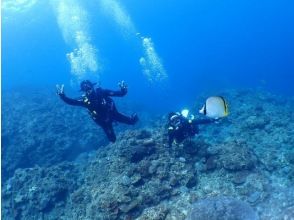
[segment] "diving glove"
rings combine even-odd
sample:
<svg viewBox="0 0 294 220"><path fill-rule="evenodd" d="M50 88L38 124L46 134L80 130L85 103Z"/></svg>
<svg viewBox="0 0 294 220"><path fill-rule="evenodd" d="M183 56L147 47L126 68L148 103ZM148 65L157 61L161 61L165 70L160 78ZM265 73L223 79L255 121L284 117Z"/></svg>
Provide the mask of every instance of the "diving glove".
<svg viewBox="0 0 294 220"><path fill-rule="evenodd" d="M56 93L59 95L64 95L64 84L59 85L58 83L56 86L56 91L57 89Z"/></svg>
<svg viewBox="0 0 294 220"><path fill-rule="evenodd" d="M121 90L126 91L127 89L127 83L126 85L125 81L122 81L118 83L118 87L119 86Z"/></svg>

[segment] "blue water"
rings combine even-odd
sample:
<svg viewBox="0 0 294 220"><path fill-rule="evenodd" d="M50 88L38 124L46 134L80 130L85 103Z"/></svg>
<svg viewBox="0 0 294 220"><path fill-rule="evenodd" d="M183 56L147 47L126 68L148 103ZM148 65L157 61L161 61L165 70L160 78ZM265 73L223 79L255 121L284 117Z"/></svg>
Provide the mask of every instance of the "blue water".
<svg viewBox="0 0 294 220"><path fill-rule="evenodd" d="M214 213L215 203L208 199L219 195L226 195L249 202L261 217L283 219L293 214L294 176L293 128L294 66L294 0L111 0L2 0L2 123L1 144L2 168L2 218L9 219L75 219L67 216L84 215L88 219L106 215L111 219L129 219L141 215L143 211L159 212L158 217L173 214L181 216L166 219L183 219L189 207L183 207L196 199ZM79 84L85 78L100 83L103 88L118 90L118 82L125 80L128 85L128 95L122 98L114 98L119 112L129 115L136 112L141 120L134 126L113 123L118 142L110 145L102 129L89 117L84 109L68 106L55 95L56 84L64 84L66 96L80 97ZM171 111L178 111L186 107L197 113L205 98L212 95L224 95L229 105L229 118L207 125L200 125L196 137L183 145L174 145L168 148L165 116ZM134 156L139 155L140 161L132 161ZM216 215L224 215L223 208ZM241 205L240 211L248 210ZM209 198L201 202L202 197Z"/></svg>
<svg viewBox="0 0 294 220"><path fill-rule="evenodd" d="M251 88L262 88L274 93L290 96L294 95L293 85L294 81L294 2L290 0L279 1L267 0L214 1L210 0L162 1L133 1L129 0L121 1L104 1L104 9L100 0L80 1L65 6L70 8L72 5L83 10L83 13L74 13L70 16L83 16L84 21L79 26L65 18L63 28L58 22L58 16L64 16L64 11L57 11L58 5L65 1L27 1L22 4L14 1L3 0L2 12L2 89L12 89L20 87L41 87L54 89L56 83L64 83L67 92L75 96L79 95L78 91L78 82L82 79L87 78L89 73L93 80L99 81L103 87L117 88L117 81L124 80L129 84L129 92L128 99L151 108L156 108L163 111L190 103L202 92L220 92L228 89ZM97 53L94 59L99 67L95 70L86 69L79 79L71 69L71 64L67 58L66 54L72 52L78 46L73 37L68 43L63 34L65 28L70 29L68 34L74 36L80 29L84 32ZM167 77L161 80L156 79L150 82L150 78L143 75L144 68L139 63L140 57L144 57L144 50L141 37L150 37L157 55ZM116 12L123 12L125 16L120 16L118 20L114 19ZM156 75L159 69L155 69L151 74ZM127 20L131 25L124 26ZM117 7L115 12L113 5Z"/></svg>

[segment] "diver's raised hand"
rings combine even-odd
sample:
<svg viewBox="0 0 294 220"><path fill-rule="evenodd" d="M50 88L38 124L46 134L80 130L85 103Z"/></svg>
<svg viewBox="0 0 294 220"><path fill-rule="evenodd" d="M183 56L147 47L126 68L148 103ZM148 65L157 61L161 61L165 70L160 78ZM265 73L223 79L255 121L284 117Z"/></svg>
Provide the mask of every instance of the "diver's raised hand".
<svg viewBox="0 0 294 220"><path fill-rule="evenodd" d="M125 81L122 81L118 83L119 86L122 91L127 91L127 83L126 85Z"/></svg>
<svg viewBox="0 0 294 220"><path fill-rule="evenodd" d="M57 94L60 95L64 95L64 84L60 84L62 85L57 84L56 86Z"/></svg>

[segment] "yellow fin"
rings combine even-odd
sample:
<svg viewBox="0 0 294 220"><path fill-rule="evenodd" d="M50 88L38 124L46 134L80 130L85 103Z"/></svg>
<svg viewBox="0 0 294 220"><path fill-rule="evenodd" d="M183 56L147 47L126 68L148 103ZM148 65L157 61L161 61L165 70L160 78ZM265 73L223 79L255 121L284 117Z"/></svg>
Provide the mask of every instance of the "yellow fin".
<svg viewBox="0 0 294 220"><path fill-rule="evenodd" d="M225 116L228 116L229 115L228 106L226 102L225 103Z"/></svg>

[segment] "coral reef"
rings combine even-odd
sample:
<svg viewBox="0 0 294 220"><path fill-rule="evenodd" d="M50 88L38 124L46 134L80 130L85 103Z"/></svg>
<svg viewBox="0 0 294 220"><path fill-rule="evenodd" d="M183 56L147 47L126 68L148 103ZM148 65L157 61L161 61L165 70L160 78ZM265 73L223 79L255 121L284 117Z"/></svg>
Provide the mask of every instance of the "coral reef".
<svg viewBox="0 0 294 220"><path fill-rule="evenodd" d="M77 171L73 165L65 163L45 169L39 167L16 170L14 175L6 184L2 196L4 202L2 208L2 214L4 219L41 219L48 213L52 211L57 216L62 213L62 211L66 205L68 195L73 192L77 188L78 180Z"/></svg>
<svg viewBox="0 0 294 220"><path fill-rule="evenodd" d="M218 123L200 126L200 133L194 138L177 145L168 146L166 132L166 120L165 116L153 118L145 116L149 123L142 122L136 127L117 127L117 143L107 144L100 131L82 111L66 106L50 93L40 93L23 97L22 93L8 94L18 101L16 105L11 103L7 96L3 95L3 127L2 170L5 177L2 189L2 219L103 219L176 220L209 219L294 219L294 148L294 100L280 97L261 91L245 90L247 91L229 91L223 94L230 102L231 115ZM73 123L81 120L85 123ZM198 101L205 100L202 96ZM45 96L45 100L39 98Z"/></svg>
<svg viewBox="0 0 294 220"><path fill-rule="evenodd" d="M86 112L80 109L67 106L62 103L55 94L44 90L38 91L33 91L21 90L8 93L3 92L2 127L2 154L3 158L2 171L2 176L4 180L11 176L17 168L23 168L32 167L36 165L43 166L49 166L66 160L70 161L75 159L81 152L92 150L106 143L103 139L99 130L91 120L85 120L88 116ZM81 126L76 126L77 121L81 123Z"/></svg>
<svg viewBox="0 0 294 220"><path fill-rule="evenodd" d="M257 215L253 209L246 203L230 197L219 196L219 197L210 198L206 199L201 199L193 204L189 214L186 220L193 220L197 219L206 220L229 219L250 220L257 220L259 219Z"/></svg>

